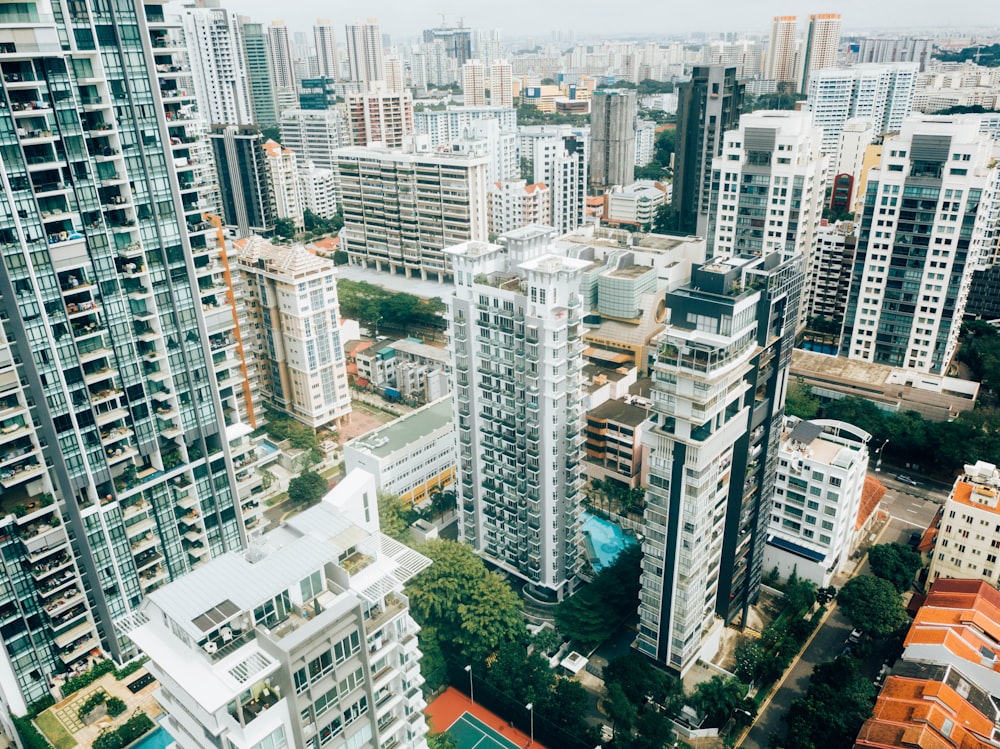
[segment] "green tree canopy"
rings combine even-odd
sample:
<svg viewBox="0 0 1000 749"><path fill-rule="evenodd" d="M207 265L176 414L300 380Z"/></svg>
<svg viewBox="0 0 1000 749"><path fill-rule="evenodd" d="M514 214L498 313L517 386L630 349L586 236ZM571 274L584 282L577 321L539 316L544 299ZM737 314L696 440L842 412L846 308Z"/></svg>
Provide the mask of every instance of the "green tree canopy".
<svg viewBox="0 0 1000 749"><path fill-rule="evenodd" d="M377 496L378 508L381 532L390 537L405 543L410 541L409 527L418 517L416 512L396 494L380 491Z"/></svg>
<svg viewBox="0 0 1000 749"><path fill-rule="evenodd" d="M289 500L295 503L310 503L318 500L326 494L328 487L326 479L312 471L307 471L289 481L288 494Z"/></svg>
<svg viewBox="0 0 1000 749"><path fill-rule="evenodd" d="M859 664L854 658L840 657L833 661L819 665L814 670L807 693L792 704L786 717L787 739L782 745L790 749L850 749L863 723L871 715L873 699L877 691L869 679L859 672Z"/></svg>
<svg viewBox="0 0 1000 749"><path fill-rule="evenodd" d="M837 596L838 604L853 625L874 636L883 636L898 630L906 624L907 618L898 592L891 582L882 578L867 574L852 578L841 588Z"/></svg>
<svg viewBox="0 0 1000 749"><path fill-rule="evenodd" d="M629 652L610 661L603 671L604 685L618 684L632 703L638 706L645 705L649 700L665 708L668 713L675 712L683 698L683 687L681 681L668 673L654 667L646 657L634 652Z"/></svg>
<svg viewBox="0 0 1000 749"><path fill-rule="evenodd" d="M869 563L873 574L878 577L887 580L901 593L909 589L918 570L923 566L921 557L917 552L907 546L897 543L891 543L873 546L869 551Z"/></svg>
<svg viewBox="0 0 1000 749"><path fill-rule="evenodd" d="M604 708L612 724L612 729L616 733L620 730L628 731L635 722L638 716L638 711L636 706L628 697L619 683L613 683L605 689Z"/></svg>
<svg viewBox="0 0 1000 749"><path fill-rule="evenodd" d="M639 581L641 558L641 549L636 543L623 549L613 563L600 571L593 582L559 604L555 613L556 623L561 632L587 646L594 646L606 639L629 617L635 614L640 585Z"/></svg>
<svg viewBox="0 0 1000 749"><path fill-rule="evenodd" d="M276 237L289 239L294 237L296 233L295 226L292 220L284 218L275 220L274 229L274 233Z"/></svg>
<svg viewBox="0 0 1000 749"><path fill-rule="evenodd" d="M787 389L785 407L786 414L809 420L815 418L819 412L820 402L814 395L811 387L807 385L803 378L799 377L790 382Z"/></svg>
<svg viewBox="0 0 1000 749"><path fill-rule="evenodd" d="M721 727L731 718L736 717L735 713L738 709L751 713L751 717L756 714L756 703L751 699L745 698L747 688L737 680L719 675L715 675L711 679L698 684L689 699L691 705L704 719L703 727Z"/></svg>
<svg viewBox="0 0 1000 749"><path fill-rule="evenodd" d="M442 649L468 660L480 663L506 643L527 643L527 634L518 597L501 576L488 571L482 560L468 546L448 540L432 540L421 549L434 563L408 583L406 590L410 600L412 614L421 626L433 626L437 631Z"/></svg>

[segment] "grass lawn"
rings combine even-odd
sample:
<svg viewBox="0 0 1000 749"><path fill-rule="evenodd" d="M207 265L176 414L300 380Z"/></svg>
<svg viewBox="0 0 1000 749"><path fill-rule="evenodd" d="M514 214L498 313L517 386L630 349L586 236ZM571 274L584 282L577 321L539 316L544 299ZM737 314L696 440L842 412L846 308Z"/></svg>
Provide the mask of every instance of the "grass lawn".
<svg viewBox="0 0 1000 749"><path fill-rule="evenodd" d="M288 498L287 492L283 492L283 493L277 495L265 501L268 507L273 507L280 503L285 502Z"/></svg>
<svg viewBox="0 0 1000 749"><path fill-rule="evenodd" d="M77 746L77 743L59 720L52 712L48 710L38 715L35 721L37 727L41 730L52 745L57 749L72 749Z"/></svg>

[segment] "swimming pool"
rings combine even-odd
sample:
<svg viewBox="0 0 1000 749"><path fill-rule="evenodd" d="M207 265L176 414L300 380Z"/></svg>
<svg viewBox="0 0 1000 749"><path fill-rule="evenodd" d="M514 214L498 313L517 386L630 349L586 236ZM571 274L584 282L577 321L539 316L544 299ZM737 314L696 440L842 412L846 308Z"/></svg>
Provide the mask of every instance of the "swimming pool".
<svg viewBox="0 0 1000 749"><path fill-rule="evenodd" d="M268 458L278 453L279 449L275 443L268 439L263 439L256 444L255 448L258 460L262 460Z"/></svg>
<svg viewBox="0 0 1000 749"><path fill-rule="evenodd" d="M175 740L161 725L153 731L129 746L128 749L167 749L168 747L175 746Z"/></svg>
<svg viewBox="0 0 1000 749"><path fill-rule="evenodd" d="M593 567L597 571L613 563L615 559L622 550L636 542L634 538L625 534L618 526L611 522L587 512L582 512L584 522L582 528L584 535L586 547Z"/></svg>

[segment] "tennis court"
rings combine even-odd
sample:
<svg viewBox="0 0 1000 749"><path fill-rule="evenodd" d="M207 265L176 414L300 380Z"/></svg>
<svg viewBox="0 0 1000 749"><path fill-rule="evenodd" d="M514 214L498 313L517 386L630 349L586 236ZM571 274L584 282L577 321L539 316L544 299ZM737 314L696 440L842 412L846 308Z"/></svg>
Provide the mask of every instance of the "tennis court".
<svg viewBox="0 0 1000 749"><path fill-rule="evenodd" d="M446 731L454 739L459 749L521 749L520 746L506 739L490 727L465 711Z"/></svg>

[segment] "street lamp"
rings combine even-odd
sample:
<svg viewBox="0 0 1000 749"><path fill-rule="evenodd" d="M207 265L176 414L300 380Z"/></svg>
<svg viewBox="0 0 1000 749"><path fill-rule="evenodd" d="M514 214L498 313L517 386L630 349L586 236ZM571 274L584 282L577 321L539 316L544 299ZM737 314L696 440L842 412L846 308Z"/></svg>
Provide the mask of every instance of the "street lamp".
<svg viewBox="0 0 1000 749"><path fill-rule="evenodd" d="M530 737L529 746L533 745L533 703L528 703L525 707L529 710L530 714Z"/></svg>
<svg viewBox="0 0 1000 749"><path fill-rule="evenodd" d="M469 674L470 696L470 703L474 704L473 677L473 673L471 664L465 666L464 669Z"/></svg>
<svg viewBox="0 0 1000 749"><path fill-rule="evenodd" d="M878 457L875 468L875 472L880 472L882 462L883 452L885 447L888 443L889 439L887 438L879 449L878 452Z"/></svg>
<svg viewBox="0 0 1000 749"><path fill-rule="evenodd" d="M378 325L384 318L385 317L380 315L375 322L374 329L374 336L377 340L379 334L378 331Z"/></svg>

